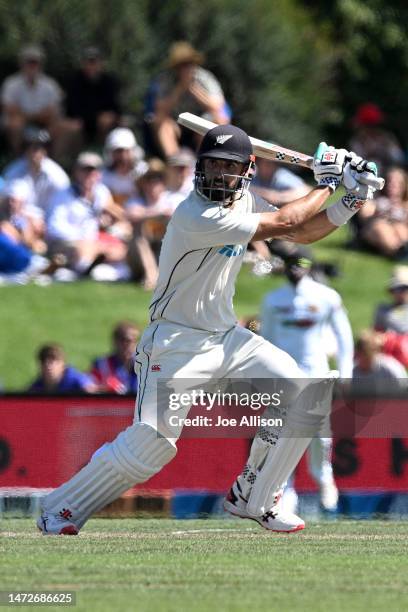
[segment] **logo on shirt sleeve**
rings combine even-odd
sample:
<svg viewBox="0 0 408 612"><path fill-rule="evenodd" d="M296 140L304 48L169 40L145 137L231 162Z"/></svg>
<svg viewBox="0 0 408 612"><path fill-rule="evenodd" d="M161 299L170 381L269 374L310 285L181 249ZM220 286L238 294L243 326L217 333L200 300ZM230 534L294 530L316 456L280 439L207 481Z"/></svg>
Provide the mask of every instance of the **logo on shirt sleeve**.
<svg viewBox="0 0 408 612"><path fill-rule="evenodd" d="M239 244L237 245L225 245L217 252L224 255L228 257L233 257L241 255L244 250L244 246Z"/></svg>

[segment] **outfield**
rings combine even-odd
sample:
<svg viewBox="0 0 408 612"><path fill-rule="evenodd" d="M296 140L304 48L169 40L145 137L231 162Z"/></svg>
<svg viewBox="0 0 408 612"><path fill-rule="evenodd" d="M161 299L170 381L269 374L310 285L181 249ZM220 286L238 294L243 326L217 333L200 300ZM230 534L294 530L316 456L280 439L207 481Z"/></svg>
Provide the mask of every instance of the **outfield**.
<svg viewBox="0 0 408 612"><path fill-rule="evenodd" d="M267 533L255 524L238 520L201 520L181 521L158 519L92 519L78 537L45 537L36 532L32 521L25 519L2 519L0 523L1 589L68 590L77 592L77 604L74 610L183 612L189 610L196 612L219 611L329 611L403 610L407 608L408 594L408 577L406 553L408 542L408 522L350 521L314 523L301 533L289 535Z"/></svg>
<svg viewBox="0 0 408 612"><path fill-rule="evenodd" d="M22 389L32 380L36 373L35 352L41 343L55 341L61 342L66 349L68 360L81 369L87 369L94 356L108 351L112 326L121 318L130 318L142 327L147 323L147 309L151 295L132 283L122 283L108 284L86 281L72 284L55 284L45 287L34 286L1 286L0 319L2 323L2 342L0 346L0 382L7 390ZM370 254L354 252L344 247L348 235L344 229L312 246L318 261L331 261L339 266L342 275L331 283L343 296L355 332L371 324L374 305L386 296L384 289L389 277L392 264L384 259ZM235 302L237 316L257 314L263 296L270 290L283 282L282 277L257 277L252 274L249 266L244 265L238 279Z"/></svg>

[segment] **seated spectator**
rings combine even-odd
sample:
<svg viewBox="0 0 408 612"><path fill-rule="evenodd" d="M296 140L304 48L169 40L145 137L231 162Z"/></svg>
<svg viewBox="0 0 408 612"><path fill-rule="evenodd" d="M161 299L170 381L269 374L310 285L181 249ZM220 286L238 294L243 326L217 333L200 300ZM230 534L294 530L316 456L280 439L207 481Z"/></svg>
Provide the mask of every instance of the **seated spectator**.
<svg viewBox="0 0 408 612"><path fill-rule="evenodd" d="M0 197L0 215L1 231L9 236L19 243L24 245L36 253L45 253L46 247L43 238L45 229L42 212L34 205L30 205L31 193L30 184L23 179L17 179L6 183Z"/></svg>
<svg viewBox="0 0 408 612"><path fill-rule="evenodd" d="M66 108L67 117L71 119L71 125L73 129L80 129L83 133L87 143L97 140L103 142L108 132L118 125L121 113L121 106L119 101L120 89L117 78L105 70L103 57L101 51L95 47L88 47L83 51L80 69L74 74L71 80L67 85Z"/></svg>
<svg viewBox="0 0 408 612"><path fill-rule="evenodd" d="M408 334L408 266L396 266L389 283L388 290L391 296L391 302L386 304L379 304L376 310L374 320L374 326L377 331L393 331L399 334Z"/></svg>
<svg viewBox="0 0 408 612"><path fill-rule="evenodd" d="M6 181L17 179L24 179L29 186L29 196L28 201L29 205L33 206L45 216L51 199L57 191L67 188L70 183L68 176L62 168L48 156L48 150L51 139L48 131L34 126L27 126L23 132L23 155L9 164L5 169L3 175Z"/></svg>
<svg viewBox="0 0 408 612"><path fill-rule="evenodd" d="M117 264L123 265L127 251L127 246L122 240L116 237L109 232L115 221L121 221L124 217L123 210L115 204L109 191L100 181L103 162L100 156L91 152L83 152L78 156L73 170L72 185L68 188L57 193L52 200L47 220L46 236L50 254L60 253L65 255L68 260L68 265L79 273L89 273L90 269L98 263L105 262L112 265Z"/></svg>
<svg viewBox="0 0 408 612"><path fill-rule="evenodd" d="M2 87L1 98L3 109L3 121L10 145L15 153L19 152L23 129L28 124L35 124L50 130L54 129L60 116L60 107L62 92L57 82L42 72L42 68L45 56L41 48L33 45L22 48L19 55L20 71L6 78Z"/></svg>
<svg viewBox="0 0 408 612"><path fill-rule="evenodd" d="M132 323L127 321L122 321L115 326L112 336L113 349L111 354L95 359L92 365L91 374L100 391L122 394L130 393L137 394L137 376L134 369L135 364L134 360L137 341L140 333L136 326Z"/></svg>
<svg viewBox="0 0 408 612"><path fill-rule="evenodd" d="M53 393L58 394L79 392L82 393L95 393L98 389L90 375L81 372L66 363L64 352L62 348L59 344L48 344L43 346L38 350L37 357L40 371L37 379L29 386L28 391L36 393Z"/></svg>
<svg viewBox="0 0 408 612"><path fill-rule="evenodd" d="M161 154L167 158L177 153L181 143L196 148L191 131L182 132L176 122L179 113L188 111L198 115L205 115L208 119L220 124L229 122L231 114L220 84L214 75L202 67L204 56L191 46L188 42L178 41L171 46L166 66L167 70L158 77L154 84L154 99L150 103L153 108L150 119L156 142L159 147Z"/></svg>
<svg viewBox="0 0 408 612"><path fill-rule="evenodd" d="M379 252L387 256L401 260L408 256L408 175L402 168L392 167L387 171L384 193L375 199L368 202L358 213L359 233L363 241L373 247Z"/></svg>
<svg viewBox="0 0 408 612"><path fill-rule="evenodd" d="M390 165L399 164L404 163L404 153L397 139L394 134L384 127L385 116L381 109L375 104L371 103L365 103L359 106L353 119L353 123L355 131L350 141L350 149L362 157L373 161L377 164L379 176L382 176Z"/></svg>
<svg viewBox="0 0 408 612"><path fill-rule="evenodd" d="M148 171L137 180L140 197L134 200L129 201L126 207L126 214L133 227L133 238L129 254L134 278L144 277L144 288L148 290L153 289L157 281L158 269L157 263L163 236L173 211L166 199L166 166L160 159L154 158L149 161Z"/></svg>
<svg viewBox="0 0 408 612"><path fill-rule="evenodd" d="M147 164L144 160L144 151L137 143L136 139L132 131L127 128L116 128L109 133L105 141L104 150L104 155L105 167L102 174L102 181L109 189L115 202L120 205L123 206L126 201L139 195L136 187L135 180L147 170Z"/></svg>
<svg viewBox="0 0 408 612"><path fill-rule="evenodd" d="M358 391L363 390L372 393L390 390L395 384L405 386L407 375L404 366L390 355L384 355L381 351L381 340L374 330L364 330L358 337L355 346L355 365L353 371L353 375L352 386L355 385Z"/></svg>
<svg viewBox="0 0 408 612"><path fill-rule="evenodd" d="M256 173L251 183L251 190L258 194L272 204L277 205L287 203L303 196L310 191L310 187L298 176L293 172L270 160L258 158L256 162Z"/></svg>
<svg viewBox="0 0 408 612"><path fill-rule="evenodd" d="M164 196L169 207L174 211L178 204L184 200L189 195L193 188L196 157L190 149L182 147L178 153L168 158L167 165L166 190Z"/></svg>
<svg viewBox="0 0 408 612"><path fill-rule="evenodd" d="M406 368L408 368L408 333L400 334L396 332L392 331L381 332L377 331L378 336L381 344L381 352L387 355L390 355L398 361Z"/></svg>

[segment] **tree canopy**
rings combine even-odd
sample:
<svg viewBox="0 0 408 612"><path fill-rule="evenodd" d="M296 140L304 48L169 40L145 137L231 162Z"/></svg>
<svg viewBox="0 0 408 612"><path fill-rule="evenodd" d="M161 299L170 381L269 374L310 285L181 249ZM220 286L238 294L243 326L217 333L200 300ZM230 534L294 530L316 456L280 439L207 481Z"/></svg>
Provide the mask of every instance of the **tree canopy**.
<svg viewBox="0 0 408 612"><path fill-rule="evenodd" d="M129 111L141 117L144 97L150 80L162 69L171 43L185 38L206 55L206 65L220 79L234 114L234 121L255 136L271 139L310 152L320 138L332 136L343 144L350 126L349 120L358 104L367 101L377 102L387 114L391 126L404 142L407 137L407 118L403 106L408 82L405 78L408 60L408 9L403 1L363 0L273 0L205 0L174 0L164 3L160 0L31 0L13 3L2 0L0 4L0 77L4 77L16 68L16 59L20 47L29 42L41 43L47 54L46 71L62 82L79 61L81 50L88 45L98 45L105 54L109 69L117 73L123 85L124 106Z"/></svg>

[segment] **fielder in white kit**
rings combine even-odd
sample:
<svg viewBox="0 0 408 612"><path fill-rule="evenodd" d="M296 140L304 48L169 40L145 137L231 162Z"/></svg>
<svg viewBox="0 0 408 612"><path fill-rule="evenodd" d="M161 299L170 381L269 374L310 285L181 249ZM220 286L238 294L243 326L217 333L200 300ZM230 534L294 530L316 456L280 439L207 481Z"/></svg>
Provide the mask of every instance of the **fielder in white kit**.
<svg viewBox="0 0 408 612"><path fill-rule="evenodd" d="M199 149L194 190L176 210L168 226L161 249L159 281L150 306L150 323L139 342L136 359L140 384L133 424L95 452L89 463L68 481L45 497L37 524L44 535L76 534L93 513L115 499L135 484L148 480L177 454L176 437L163 435L157 425L157 383L159 379L229 378L282 378L296 381L305 376L291 357L264 339L237 325L232 303L235 282L248 242L280 236L305 244L326 236L348 220L365 199L374 197L370 181L376 174L375 166L347 152L321 143L315 156L314 171L318 186L304 197L277 210L248 191L254 168L252 145L246 133L234 126L216 126L206 134ZM309 412L294 401L294 408L288 410L287 425L289 434L270 443L260 435L253 440L250 461L257 463L255 476L244 482L246 491L237 501L230 497L225 501L226 509L240 516L258 521L264 528L275 531L297 531L305 526L299 517L282 513L278 505L279 492L327 415ZM325 211L321 211L322 205L342 181L348 191L344 197ZM294 382L292 399L296 400L296 386Z"/></svg>
<svg viewBox="0 0 408 612"><path fill-rule="evenodd" d="M327 330L333 333L337 344L336 357L337 366L341 380L352 378L354 352L352 330L340 296L335 290L313 279L310 274L312 261L300 251L285 260L285 273L289 282L267 294L262 305L260 334L269 341L291 355L299 366L308 376L317 378L329 371L329 366L325 343ZM334 479L331 460L332 442L330 437L314 437L308 450L309 471L320 488L320 502L323 510L331 512L337 510L338 492ZM290 483L285 490L282 502L287 509L295 510L297 503L297 496L290 478Z"/></svg>

